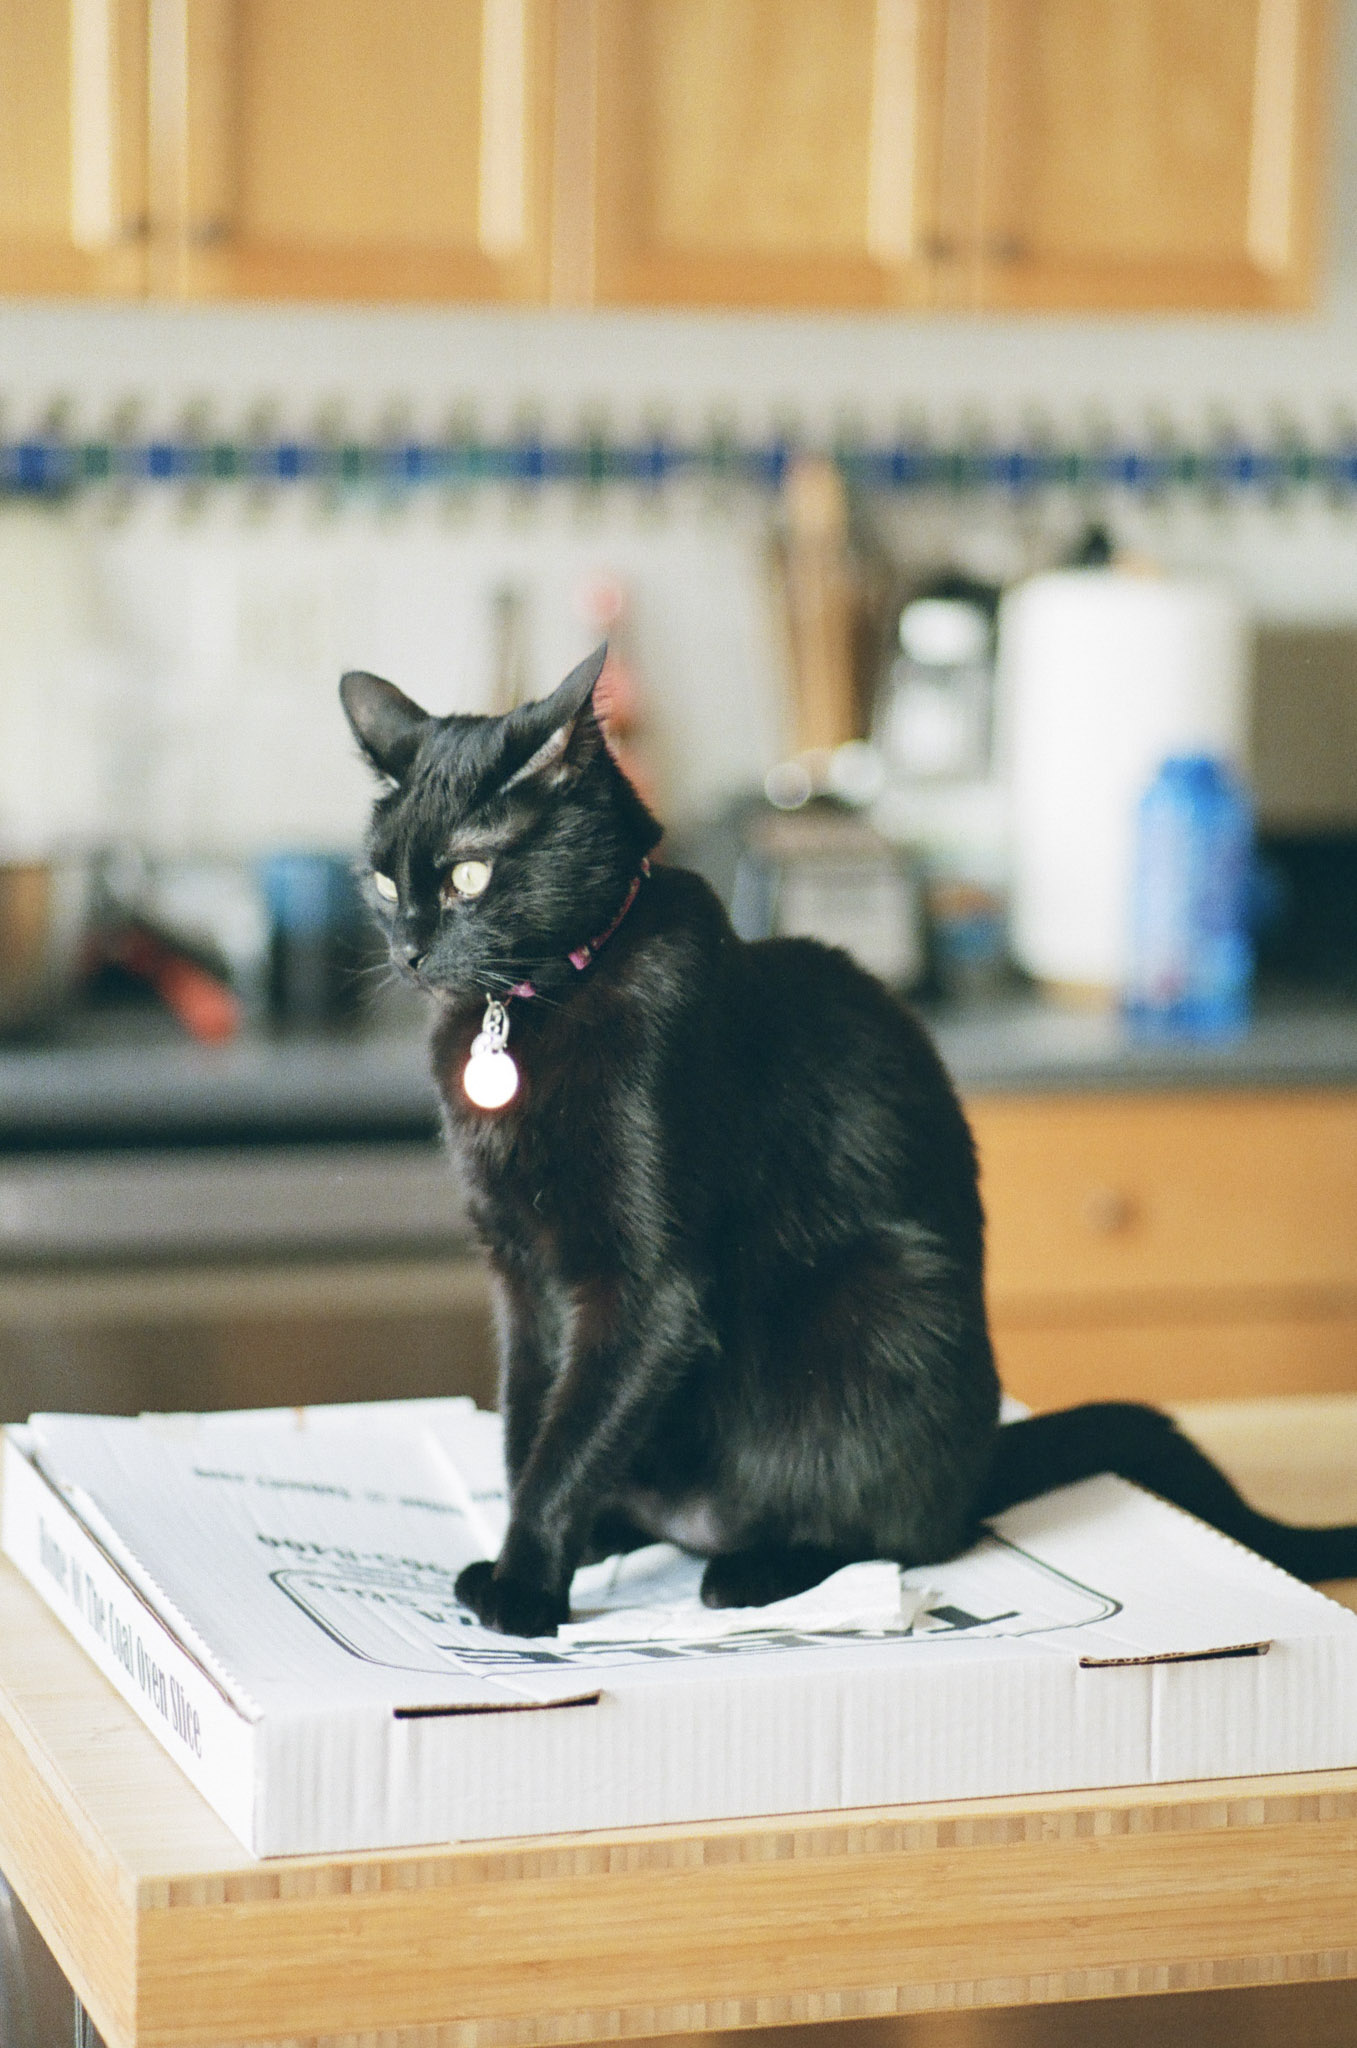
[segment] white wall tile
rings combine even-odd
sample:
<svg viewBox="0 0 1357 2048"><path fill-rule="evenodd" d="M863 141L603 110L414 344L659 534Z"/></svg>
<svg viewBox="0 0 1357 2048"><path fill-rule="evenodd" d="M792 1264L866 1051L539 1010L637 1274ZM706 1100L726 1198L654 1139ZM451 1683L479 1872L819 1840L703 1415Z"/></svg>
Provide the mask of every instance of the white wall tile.
<svg viewBox="0 0 1357 2048"><path fill-rule="evenodd" d="M604 569L623 576L632 595L631 644L646 690L651 746L670 815L690 815L758 776L780 747L780 676L765 586L763 517L749 504L715 512L698 496L669 492L656 513L620 492L587 510L574 492L547 493L532 509L489 491L457 518L436 498L393 514L362 504L322 517L307 492L280 492L267 511L245 493L223 489L192 519L174 497L147 493L120 524L92 504L71 515L89 588L42 650L0 646L0 839L130 829L162 845L346 844L356 835L367 789L335 706L335 679L344 666L374 667L436 710L483 707L490 682L492 588L514 580L527 594L532 677L545 690L583 650L588 637L575 600L583 578ZM0 398L9 427L30 425L64 397L80 430L101 431L118 403L139 400L146 421L169 427L199 400L228 432L262 404L298 432L329 406L363 434L398 406L418 431L436 432L460 405L496 434L530 409L550 432L572 435L589 413L625 434L660 416L675 433L700 434L718 414L750 436L789 416L814 436L850 416L877 435L920 413L940 437L977 416L1010 433L1039 413L1060 433L1080 433L1093 416L1136 432L1154 415L1198 436L1223 412L1245 433L1266 434L1280 413L1317 436L1357 406L1357 7L1343 0L1329 281L1317 312L1304 317L990 319L539 314L428 309L190 308L0 303ZM1174 566L1219 570L1267 617L1357 619L1357 518L1311 498L1290 507L1117 507L1119 533ZM892 521L911 552L1038 561L1088 508L1048 506L1037 516L984 507L902 508ZM0 622L22 602L0 536Z"/></svg>

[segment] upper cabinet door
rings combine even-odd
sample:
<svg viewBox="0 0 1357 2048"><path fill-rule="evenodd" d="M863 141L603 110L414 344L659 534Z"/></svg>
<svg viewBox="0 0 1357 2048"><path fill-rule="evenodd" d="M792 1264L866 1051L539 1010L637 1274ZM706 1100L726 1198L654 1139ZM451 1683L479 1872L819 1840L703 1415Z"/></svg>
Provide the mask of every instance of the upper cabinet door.
<svg viewBox="0 0 1357 2048"><path fill-rule="evenodd" d="M550 0L151 0L152 289L194 295L539 301L546 293L552 115Z"/></svg>
<svg viewBox="0 0 1357 2048"><path fill-rule="evenodd" d="M941 302L990 308L1265 308L1304 305L1313 294L1327 21L1323 0L949 0L946 59L952 99L974 140L949 153L947 178L953 233L939 277Z"/></svg>
<svg viewBox="0 0 1357 2048"><path fill-rule="evenodd" d="M917 305L929 296L936 189L936 141L941 99L939 0L558 0L557 219L552 296L557 303L834 307Z"/></svg>
<svg viewBox="0 0 1357 2048"><path fill-rule="evenodd" d="M1247 309L1306 305L1314 291L1330 21L1327 0L0 0L0 292L156 292L195 296L813 308Z"/></svg>
<svg viewBox="0 0 1357 2048"><path fill-rule="evenodd" d="M146 0L0 0L0 291L19 293L138 293L144 284L146 208Z"/></svg>

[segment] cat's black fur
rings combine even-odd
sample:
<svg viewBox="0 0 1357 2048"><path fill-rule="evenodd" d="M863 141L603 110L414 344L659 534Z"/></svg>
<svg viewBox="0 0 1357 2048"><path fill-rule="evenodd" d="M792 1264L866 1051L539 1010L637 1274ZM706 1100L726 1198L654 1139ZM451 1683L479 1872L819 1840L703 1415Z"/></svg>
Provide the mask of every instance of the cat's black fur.
<svg viewBox="0 0 1357 2048"><path fill-rule="evenodd" d="M663 1536L708 1557L702 1594L711 1605L760 1604L808 1586L851 1559L940 1562L970 1543L983 1517L1066 1481L1109 1469L1142 1482L1306 1577L1357 1572L1357 1530L1295 1531L1253 1513L1209 1462L1155 1409L1102 1403L1001 1428L982 1286L983 1225L972 1140L955 1094L927 1035L895 998L841 953L804 940L741 943L712 892L693 874L659 865L583 971L567 955L610 928L661 831L610 756L592 709L602 649L547 699L500 718L430 717L380 678L351 673L340 688L354 734L390 785L373 810L368 859L399 891L385 912L395 962L436 1001L433 1059L449 1138L498 1287L511 1522L500 1558L463 1571L457 1593L486 1624L509 1633L548 1635L567 1617L571 1574L584 1559ZM493 1113L468 1102L460 1078L489 997L529 983L507 1002L520 1090ZM463 900L444 885L455 862L490 861L485 893Z"/></svg>

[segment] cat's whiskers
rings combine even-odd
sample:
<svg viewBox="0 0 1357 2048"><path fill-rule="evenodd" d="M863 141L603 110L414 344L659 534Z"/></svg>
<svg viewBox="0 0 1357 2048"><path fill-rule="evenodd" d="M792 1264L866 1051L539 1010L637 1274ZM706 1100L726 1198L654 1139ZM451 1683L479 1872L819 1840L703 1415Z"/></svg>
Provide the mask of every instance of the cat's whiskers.
<svg viewBox="0 0 1357 2048"><path fill-rule="evenodd" d="M545 957L535 961L510 961L492 955L475 977L478 987L487 995L502 999L525 985L532 987L531 1000L544 1003L551 1007L561 1007L560 999L546 994L536 986L536 980L543 970L555 964L553 959Z"/></svg>
<svg viewBox="0 0 1357 2048"><path fill-rule="evenodd" d="M367 1004L386 990L400 985L402 978L394 963L388 958L361 965L355 964L345 969L345 982L357 995L362 1003Z"/></svg>

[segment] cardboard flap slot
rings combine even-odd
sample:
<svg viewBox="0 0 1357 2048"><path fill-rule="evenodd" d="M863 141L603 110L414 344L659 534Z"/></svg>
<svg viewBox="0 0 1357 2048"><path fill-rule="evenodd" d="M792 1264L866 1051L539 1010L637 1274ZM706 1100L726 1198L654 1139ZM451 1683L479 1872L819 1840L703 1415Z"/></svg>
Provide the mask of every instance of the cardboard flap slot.
<svg viewBox="0 0 1357 2048"><path fill-rule="evenodd" d="M600 1689L557 1700L508 1699L489 1703L464 1703L399 1707L393 1709L393 1718L400 1721L475 1715L534 1712L598 1704L602 1696Z"/></svg>
<svg viewBox="0 0 1357 2048"><path fill-rule="evenodd" d="M1227 1660L1258 1657L1266 1654L1271 1646L1271 1639L1198 1651L1170 1652L1111 1658L1080 1656L1079 1668L1096 1669Z"/></svg>

